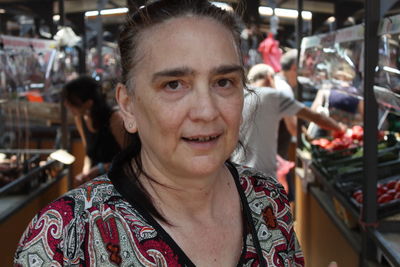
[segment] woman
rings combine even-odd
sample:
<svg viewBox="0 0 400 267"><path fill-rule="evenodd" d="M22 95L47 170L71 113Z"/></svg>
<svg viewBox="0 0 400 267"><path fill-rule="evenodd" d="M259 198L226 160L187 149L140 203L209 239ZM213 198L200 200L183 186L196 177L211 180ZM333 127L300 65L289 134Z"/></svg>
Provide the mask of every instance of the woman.
<svg viewBox="0 0 400 267"><path fill-rule="evenodd" d="M33 256L60 264L107 265L113 264L129 266L303 266L304 262L293 228L289 205L283 188L273 180L251 170L236 166L229 162L229 157L237 144L243 103L244 74L239 49L239 31L235 17L203 0L191 0L181 1L161 0L142 8L132 16L123 29L119 43L122 61L123 78L117 89L116 97L121 109L126 129L132 136L133 142L114 161L108 178L103 176L69 193L41 211L24 234L16 254L16 263L23 265Z"/></svg>
<svg viewBox="0 0 400 267"><path fill-rule="evenodd" d="M90 180L108 171L111 162L113 158L121 149L124 138L124 131L122 119L120 112L111 108L107 103L105 98L100 91L100 84L95 80L88 76L82 76L71 81L65 85L62 91L62 96L66 107L74 116L75 124L80 135L86 152L82 173L75 177L75 184L78 185Z"/></svg>

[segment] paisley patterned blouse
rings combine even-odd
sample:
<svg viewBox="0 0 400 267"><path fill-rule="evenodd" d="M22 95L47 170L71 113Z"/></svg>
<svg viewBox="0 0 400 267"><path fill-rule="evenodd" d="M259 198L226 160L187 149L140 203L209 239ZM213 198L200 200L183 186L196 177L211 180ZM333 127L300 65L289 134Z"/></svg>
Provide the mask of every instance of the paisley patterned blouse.
<svg viewBox="0 0 400 267"><path fill-rule="evenodd" d="M15 266L174 266L194 266L190 260L172 239L150 215L141 212L122 198L106 175L104 175L89 182L79 188L72 190L43 209L35 216L21 238L15 257ZM242 203L250 208L252 218L248 222L253 222L265 260L268 266L304 266L304 259L294 232L290 209L284 189L273 179L256 172L252 169L236 166L237 171L236 175L238 190L242 190L248 203ZM249 228L245 226L242 254L237 266L259 266L257 254Z"/></svg>

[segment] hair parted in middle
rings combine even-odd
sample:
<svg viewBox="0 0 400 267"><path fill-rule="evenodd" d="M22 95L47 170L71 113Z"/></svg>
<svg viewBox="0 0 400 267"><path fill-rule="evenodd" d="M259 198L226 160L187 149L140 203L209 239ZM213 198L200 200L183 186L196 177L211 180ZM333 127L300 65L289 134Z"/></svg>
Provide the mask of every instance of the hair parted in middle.
<svg viewBox="0 0 400 267"><path fill-rule="evenodd" d="M242 66L243 64L242 55L240 49L240 18L232 12L226 11L212 4L206 0L162 0L156 1L130 12L120 34L118 45L120 50L122 73L121 83L125 85L129 93L135 94L135 69L140 67L140 60L142 56L138 48L141 41L142 34L149 29L172 19L188 16L206 18L213 20L223 25L233 36ZM139 207L163 222L168 223L154 205L151 197L145 189L138 178L142 175L147 178L156 183L158 183L144 171L140 154L142 145L138 132L133 134L129 134L127 144L129 144L114 160L110 171L108 175L117 190L131 203L138 203ZM245 82L245 77L243 77L243 88L246 88Z"/></svg>

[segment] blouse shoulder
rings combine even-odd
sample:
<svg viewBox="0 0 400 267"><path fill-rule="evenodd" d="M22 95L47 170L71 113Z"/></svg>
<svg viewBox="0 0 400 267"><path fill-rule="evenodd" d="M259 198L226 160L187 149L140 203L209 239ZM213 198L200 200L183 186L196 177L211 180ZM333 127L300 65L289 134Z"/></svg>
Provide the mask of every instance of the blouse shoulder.
<svg viewBox="0 0 400 267"><path fill-rule="evenodd" d="M246 192L251 189L257 192L263 191L267 196L272 194L276 194L286 199L287 201L287 195L284 188L276 179L261 172L253 168L239 165L235 165L236 169L238 170L239 176L243 188Z"/></svg>
<svg viewBox="0 0 400 267"><path fill-rule="evenodd" d="M293 220L286 192L282 185L273 177L267 176L263 173L251 168L237 165L236 168L238 172L241 185L247 200L250 210L260 242L262 248L273 262L279 263L278 266L304 266L304 258L295 233L293 227Z"/></svg>
<svg viewBox="0 0 400 267"><path fill-rule="evenodd" d="M32 219L21 238L17 248L14 260L16 266L30 266L30 262L46 262L50 260L61 264L66 263L64 258L75 259L79 258L83 255L77 255L81 252L80 247L85 230L87 219L94 210L100 210L102 206L114 196L119 196L109 179L105 176L101 176L79 187L68 192L45 207ZM75 249L70 249L70 244L76 244ZM72 255L64 255L69 253Z"/></svg>
<svg viewBox="0 0 400 267"><path fill-rule="evenodd" d="M151 225L140 211L126 201L116 190L107 176L101 176L64 195L40 211L31 222L20 240L14 259L14 266L39 266L43 263L48 263L52 266L94 266L98 265L105 266L154 266L158 263L163 266L179 266L177 253L161 237L158 233L156 228Z"/></svg>

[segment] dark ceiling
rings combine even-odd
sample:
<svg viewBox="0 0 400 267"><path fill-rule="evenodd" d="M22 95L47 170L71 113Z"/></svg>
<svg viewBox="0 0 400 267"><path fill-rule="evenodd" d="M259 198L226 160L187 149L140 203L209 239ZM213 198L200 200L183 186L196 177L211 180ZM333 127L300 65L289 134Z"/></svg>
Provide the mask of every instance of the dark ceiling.
<svg viewBox="0 0 400 267"><path fill-rule="evenodd" d="M331 29L340 28L352 23L358 24L363 22L364 16L364 0L303 0L303 10L312 11L312 21L304 21L304 30L306 35L329 31ZM39 20L52 23L52 15L57 12L60 0L0 0L0 7L7 10L7 14L0 14L0 24L3 24L0 29L4 34L4 21L10 18L9 11L13 14L27 14L32 16ZM130 3L140 5L147 1L145 0L64 0L64 8L66 15L66 24L70 24L77 32L82 31L82 15L85 11L97 9L99 2L107 3L104 8L126 7ZM256 11L258 14L258 5L292 9L297 9L299 0L247 0L240 3L245 6L244 19L246 22L257 20L260 24L261 30L265 33L269 31L269 17L253 18ZM296 20L281 18L279 22L279 29L277 37L283 45L289 45L290 40L293 40L296 30ZM380 0L382 9L386 15L396 14L400 13L400 1L390 0ZM114 17L104 18L105 30L112 32L117 32L118 26L123 19L123 16L112 16ZM217 0L220 2L226 2L235 7L239 0ZM326 20L332 16L336 18L335 23L329 24Z"/></svg>

